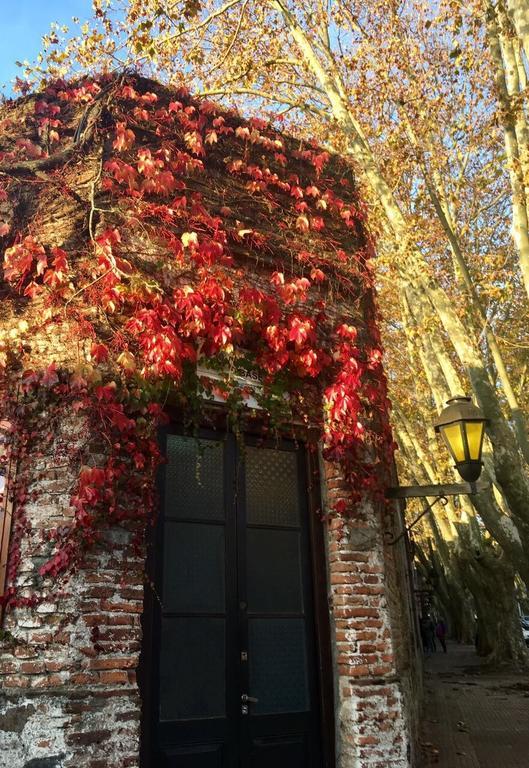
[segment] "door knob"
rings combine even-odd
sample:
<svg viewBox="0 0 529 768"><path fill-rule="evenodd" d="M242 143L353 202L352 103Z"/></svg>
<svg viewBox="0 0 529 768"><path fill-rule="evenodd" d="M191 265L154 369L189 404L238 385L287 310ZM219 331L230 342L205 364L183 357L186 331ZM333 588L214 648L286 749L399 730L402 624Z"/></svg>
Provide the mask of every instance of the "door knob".
<svg viewBox="0 0 529 768"><path fill-rule="evenodd" d="M258 703L258 698L253 697L245 693L244 692L241 696L241 701L244 703Z"/></svg>

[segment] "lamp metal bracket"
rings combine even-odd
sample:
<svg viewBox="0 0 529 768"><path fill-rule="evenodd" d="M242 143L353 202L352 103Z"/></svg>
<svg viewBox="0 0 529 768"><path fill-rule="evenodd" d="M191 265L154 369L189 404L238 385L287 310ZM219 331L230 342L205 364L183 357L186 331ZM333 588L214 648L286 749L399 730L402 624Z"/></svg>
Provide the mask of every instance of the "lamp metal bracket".
<svg viewBox="0 0 529 768"><path fill-rule="evenodd" d="M401 499L427 497L435 497L440 496L444 497L458 495L472 495L488 489L490 485L489 483L482 481L483 482L446 484L401 486L388 488L386 492L386 498L393 499Z"/></svg>
<svg viewBox="0 0 529 768"><path fill-rule="evenodd" d="M431 503L427 505L423 511L414 519L412 523L405 527L403 531L396 537L386 542L391 546L395 544L403 538L407 534L408 534L415 525L439 502L445 507L448 502L447 496L440 495L431 502Z"/></svg>
<svg viewBox="0 0 529 768"><path fill-rule="evenodd" d="M387 542L390 545L394 545L410 532L420 519L430 511L434 507L436 503L441 502L445 507L448 502L448 496L461 495L473 495L490 488L490 483L482 481L483 482L448 484L401 486L388 488L386 492L386 498L391 499L403 499L414 498L435 497L414 521L403 530L397 537L393 538Z"/></svg>

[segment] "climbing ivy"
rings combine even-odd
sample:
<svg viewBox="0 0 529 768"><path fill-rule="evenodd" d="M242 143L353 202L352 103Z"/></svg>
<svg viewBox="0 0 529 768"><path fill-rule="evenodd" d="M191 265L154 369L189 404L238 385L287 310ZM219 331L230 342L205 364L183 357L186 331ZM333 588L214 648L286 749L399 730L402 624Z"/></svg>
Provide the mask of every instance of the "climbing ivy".
<svg viewBox="0 0 529 768"><path fill-rule="evenodd" d="M140 77L125 76L70 83L52 83L42 96L24 98L25 126L31 125L34 138L17 136L17 103L5 106L1 123L7 137L0 146L0 211L13 211L0 224L4 245L4 280L11 303L22 302L24 319L0 336L2 411L11 454L21 469L13 488L16 521L11 545L6 604L21 601L14 589L22 538L31 528L24 511L28 498L28 460L37 443L42 456L56 450L63 425L81 424L59 443L79 472L70 497L72 524L45 531L52 550L39 575L58 577L78 566L106 523L134 522L139 537L156 510L155 477L161 458L155 434L171 406L196 426L206 419L214 401L223 400L230 424L236 424L250 396L257 398L265 430L282 431L295 422L309 428L313 441L321 441L326 458L340 462L351 492L330 513L346 517L366 493L382 499L384 474L392 459L393 444L387 418L388 401L373 299L372 247L366 234L365 213L356 196L350 167L315 146L296 145L263 120L245 120L206 101L193 100L186 91L172 92ZM51 244L39 232L38 214L23 227L16 215L22 184L36 180L83 204L87 217L81 245ZM39 366L27 342L49 331L60 333L79 351L75 365L51 359ZM85 198L68 181L69 163L83 158L95 168Z"/></svg>

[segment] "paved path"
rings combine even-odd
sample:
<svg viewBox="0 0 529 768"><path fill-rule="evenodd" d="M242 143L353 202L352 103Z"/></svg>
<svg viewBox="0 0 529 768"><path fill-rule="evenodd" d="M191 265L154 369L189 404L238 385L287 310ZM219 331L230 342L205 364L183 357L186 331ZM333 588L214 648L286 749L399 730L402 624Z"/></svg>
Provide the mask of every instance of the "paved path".
<svg viewBox="0 0 529 768"><path fill-rule="evenodd" d="M422 740L423 763L420 768L525 768L529 768L529 675L484 672L472 646L449 644L448 654L438 652L425 660L425 703Z"/></svg>

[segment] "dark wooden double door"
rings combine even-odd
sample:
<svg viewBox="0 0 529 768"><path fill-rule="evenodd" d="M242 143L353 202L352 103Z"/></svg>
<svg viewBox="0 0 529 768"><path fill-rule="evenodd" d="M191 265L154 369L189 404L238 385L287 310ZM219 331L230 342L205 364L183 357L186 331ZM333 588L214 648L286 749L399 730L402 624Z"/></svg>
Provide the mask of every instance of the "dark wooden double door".
<svg viewBox="0 0 529 768"><path fill-rule="evenodd" d="M159 600L154 601L152 628L149 640L153 657L147 765L153 768L319 768L324 765L321 746L321 719L306 488L305 452L288 443L267 448L249 440L243 445L232 436L196 438L167 433L161 518L158 525L156 579Z"/></svg>

